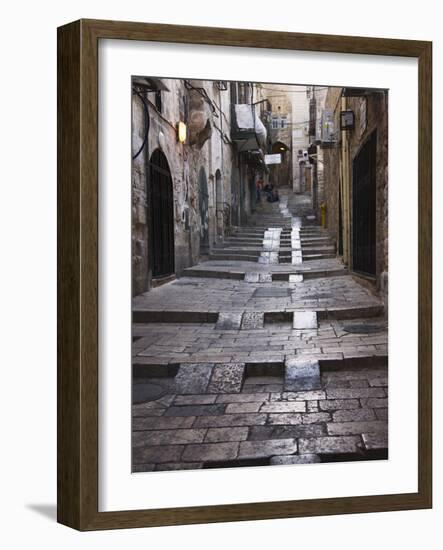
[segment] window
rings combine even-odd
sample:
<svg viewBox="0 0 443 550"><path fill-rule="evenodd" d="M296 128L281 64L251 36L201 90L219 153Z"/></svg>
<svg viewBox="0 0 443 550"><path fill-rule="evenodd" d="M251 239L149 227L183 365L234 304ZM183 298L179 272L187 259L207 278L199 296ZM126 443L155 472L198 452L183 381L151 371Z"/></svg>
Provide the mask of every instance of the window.
<svg viewBox="0 0 443 550"><path fill-rule="evenodd" d="M284 116L282 118L281 116L280 123L280 127L282 128L286 128L288 125L287 118L288 117Z"/></svg>
<svg viewBox="0 0 443 550"><path fill-rule="evenodd" d="M279 127L279 117L275 116L273 116L272 119L272 129L278 129Z"/></svg>

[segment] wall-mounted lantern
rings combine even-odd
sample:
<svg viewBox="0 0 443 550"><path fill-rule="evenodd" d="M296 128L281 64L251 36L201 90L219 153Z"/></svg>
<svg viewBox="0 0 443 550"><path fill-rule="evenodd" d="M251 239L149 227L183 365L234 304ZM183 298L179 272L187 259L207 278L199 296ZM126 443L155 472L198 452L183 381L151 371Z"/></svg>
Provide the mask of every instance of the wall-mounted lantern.
<svg viewBox="0 0 443 550"><path fill-rule="evenodd" d="M345 110L340 112L340 128L342 131L346 131L353 130L355 127L355 116L354 111L350 110Z"/></svg>
<svg viewBox="0 0 443 550"><path fill-rule="evenodd" d="M187 138L187 127L185 123L180 121L177 125L177 138L180 143L185 143Z"/></svg>

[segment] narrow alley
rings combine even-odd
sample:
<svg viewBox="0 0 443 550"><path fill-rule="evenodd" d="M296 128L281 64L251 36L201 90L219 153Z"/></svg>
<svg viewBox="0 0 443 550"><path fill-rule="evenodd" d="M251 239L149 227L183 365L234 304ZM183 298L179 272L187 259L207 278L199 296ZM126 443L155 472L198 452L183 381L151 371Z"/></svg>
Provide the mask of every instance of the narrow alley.
<svg viewBox="0 0 443 550"><path fill-rule="evenodd" d="M138 295L133 300L133 472L143 471L308 463L387 458L387 323L383 300L354 277L337 254L336 245L327 229L318 224L309 195L282 188L279 202L260 201L245 225L240 225L209 251L208 256L194 266L184 269L180 277Z"/></svg>

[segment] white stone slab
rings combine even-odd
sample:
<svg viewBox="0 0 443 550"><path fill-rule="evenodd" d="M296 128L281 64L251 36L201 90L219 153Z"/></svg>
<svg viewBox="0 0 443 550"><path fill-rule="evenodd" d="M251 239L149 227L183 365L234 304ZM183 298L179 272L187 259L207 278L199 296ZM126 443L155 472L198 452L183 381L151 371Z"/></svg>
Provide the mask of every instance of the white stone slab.
<svg viewBox="0 0 443 550"><path fill-rule="evenodd" d="M293 313L293 329L307 329L318 328L317 315L316 311L297 311Z"/></svg>

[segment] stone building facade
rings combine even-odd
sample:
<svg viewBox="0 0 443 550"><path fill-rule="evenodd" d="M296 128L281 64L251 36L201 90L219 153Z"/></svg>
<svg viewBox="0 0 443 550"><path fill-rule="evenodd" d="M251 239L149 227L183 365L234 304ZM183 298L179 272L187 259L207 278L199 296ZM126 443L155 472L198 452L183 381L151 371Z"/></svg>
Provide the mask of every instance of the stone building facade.
<svg viewBox="0 0 443 550"><path fill-rule="evenodd" d="M264 178L267 170L263 159L268 147L267 130L253 104L257 96L254 83L149 78L134 76L132 86L132 239L133 294L137 295L178 274L209 254L212 248L230 232L233 227L244 223L255 208L256 180Z"/></svg>
<svg viewBox="0 0 443 550"><path fill-rule="evenodd" d="M274 84L264 83L259 86L260 93L259 97L264 98L268 101L269 109L269 141L270 153L281 155L281 164L270 165L269 180L277 187L292 187L293 177L293 145L292 141L293 135L292 129L293 125L293 112L292 95L284 84Z"/></svg>
<svg viewBox="0 0 443 550"><path fill-rule="evenodd" d="M325 109L332 120L333 138L327 145L323 143L324 181L324 199L326 207L326 226L336 240L339 253L354 274L366 281L381 294L387 307L388 281L388 92L384 90L372 90L341 88L329 88L325 102ZM347 130L340 130L341 117L346 121Z"/></svg>

